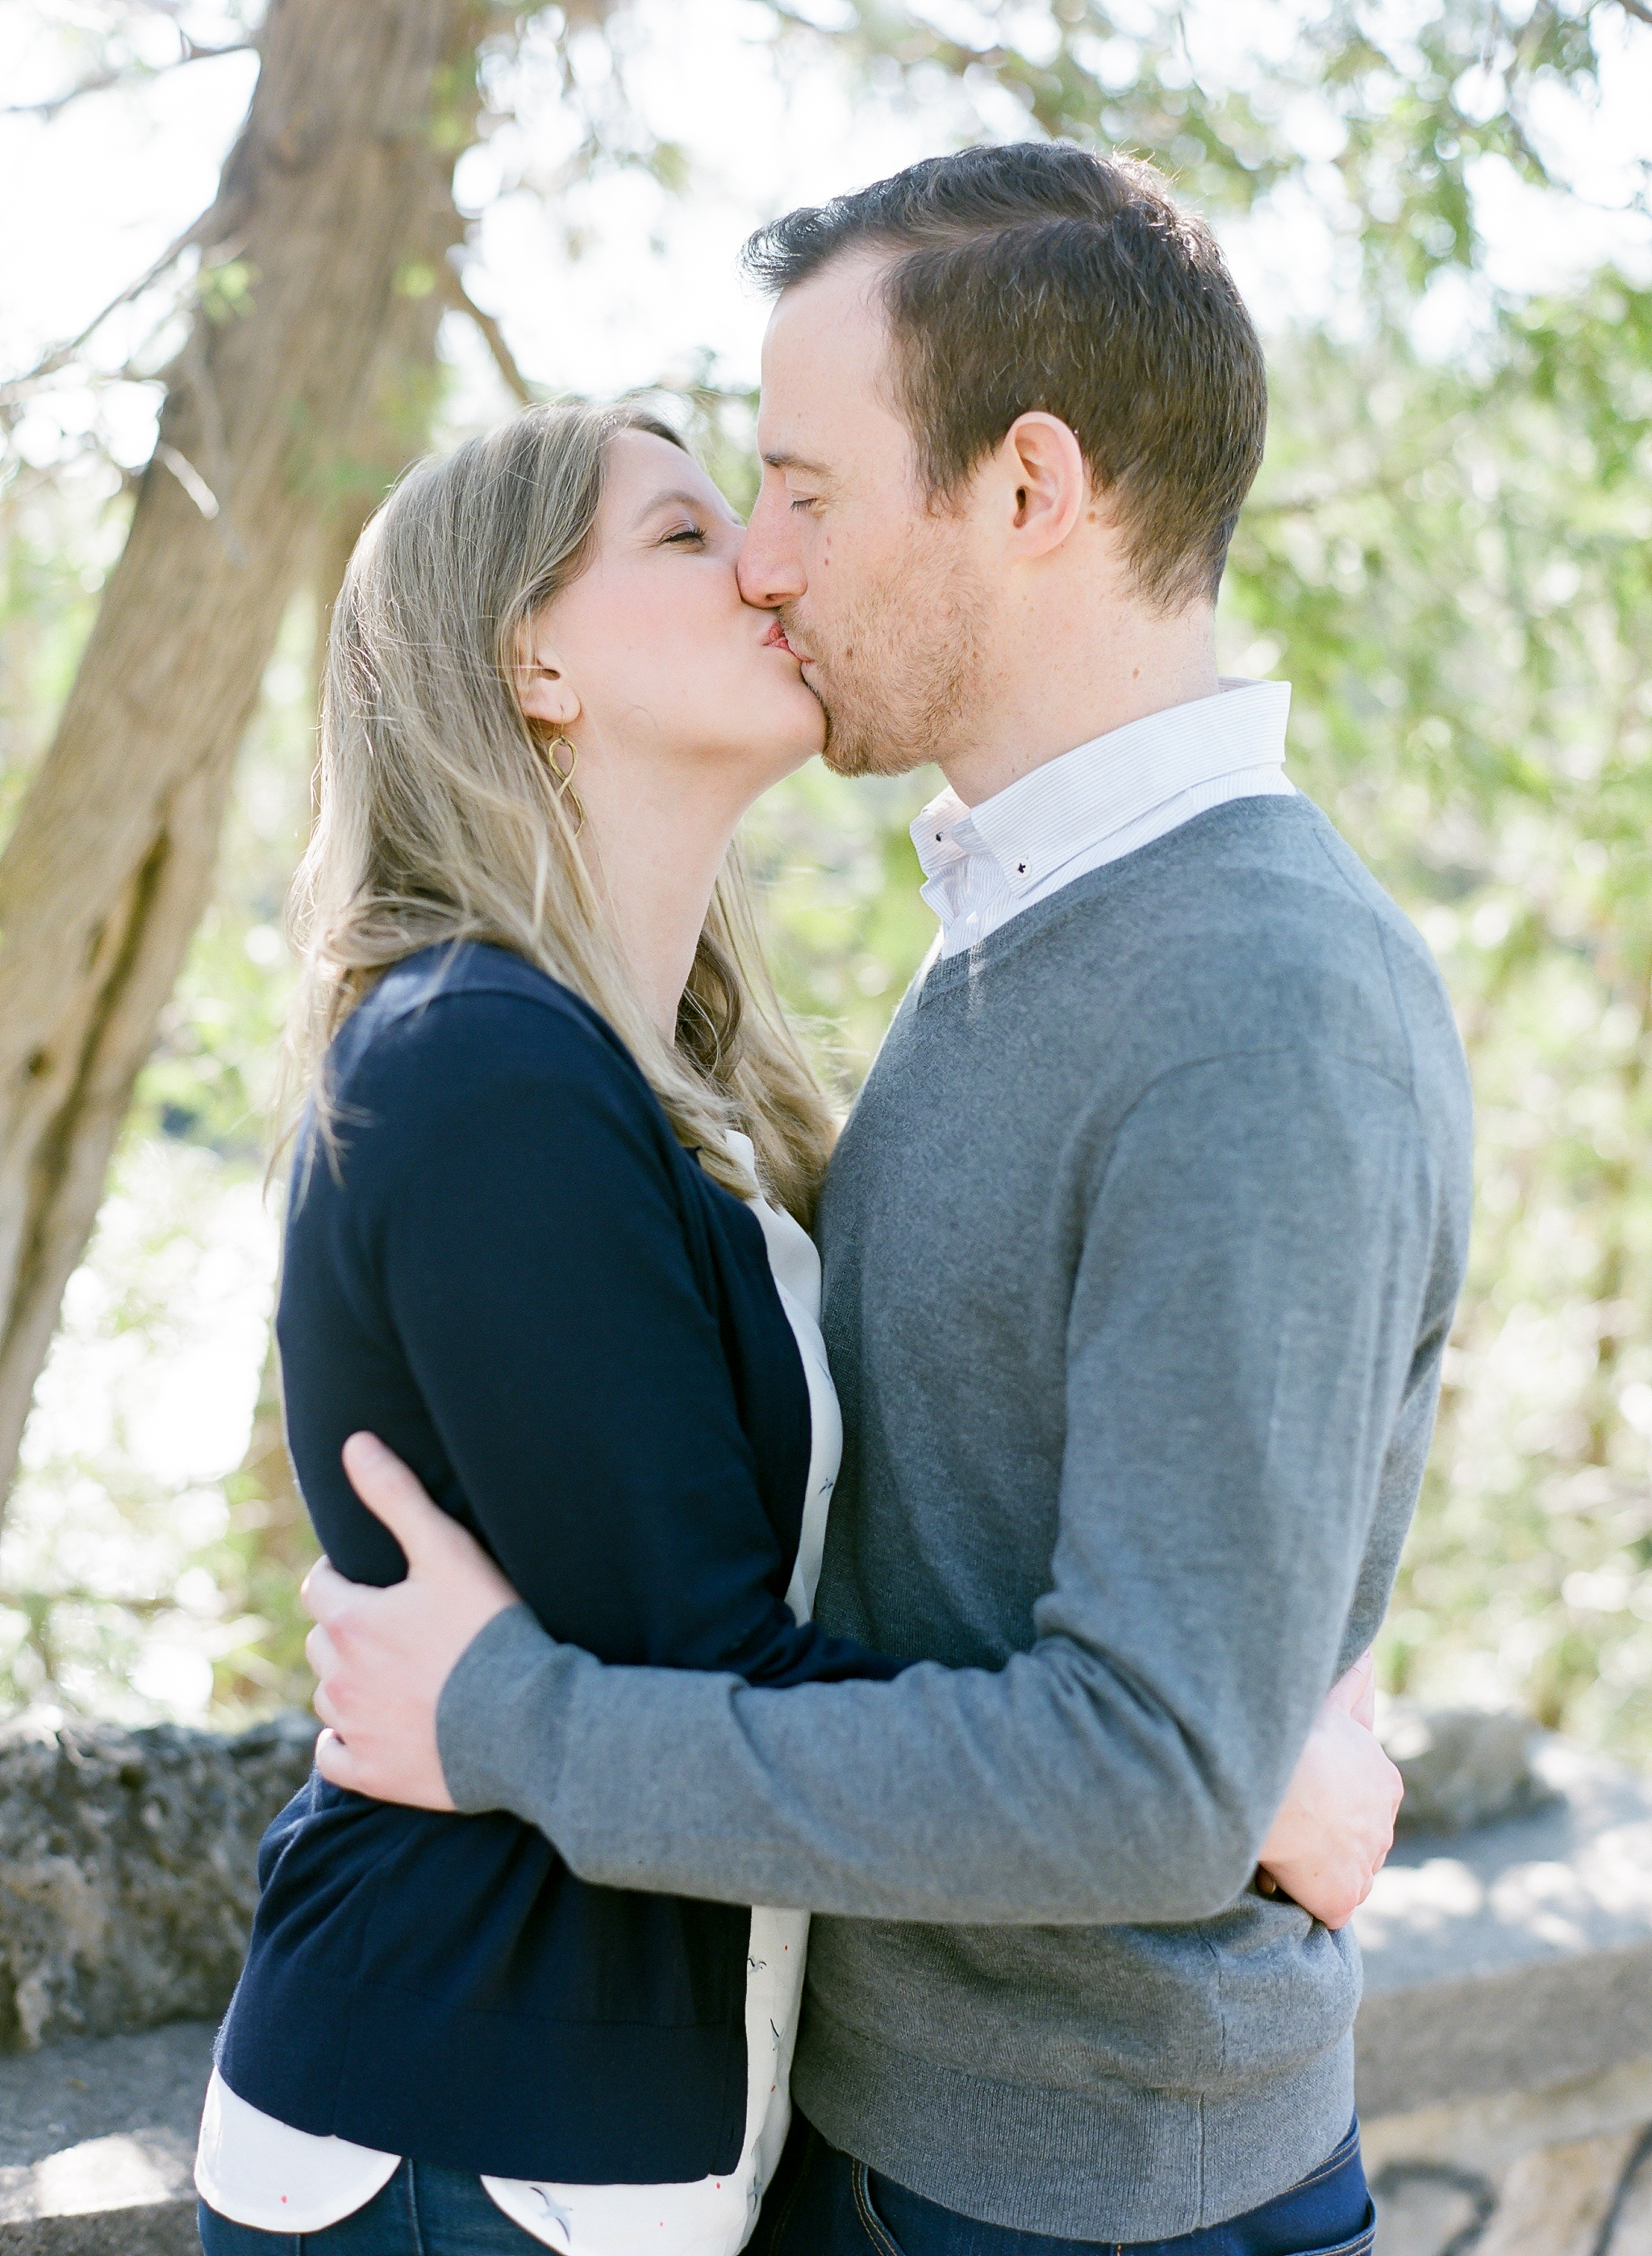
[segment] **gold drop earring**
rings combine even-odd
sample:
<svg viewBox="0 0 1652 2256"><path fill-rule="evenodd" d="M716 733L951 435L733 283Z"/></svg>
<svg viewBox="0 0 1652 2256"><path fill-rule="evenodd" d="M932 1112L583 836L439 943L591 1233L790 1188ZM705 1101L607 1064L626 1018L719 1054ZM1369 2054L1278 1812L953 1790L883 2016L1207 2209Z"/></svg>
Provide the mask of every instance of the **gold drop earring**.
<svg viewBox="0 0 1652 2256"><path fill-rule="evenodd" d="M578 758L577 749L565 735L558 733L545 747L545 759L555 779L559 797L573 810L573 835L578 836L585 828L586 812L573 783ZM557 756L559 750L565 750L567 757L566 767L559 766Z"/></svg>

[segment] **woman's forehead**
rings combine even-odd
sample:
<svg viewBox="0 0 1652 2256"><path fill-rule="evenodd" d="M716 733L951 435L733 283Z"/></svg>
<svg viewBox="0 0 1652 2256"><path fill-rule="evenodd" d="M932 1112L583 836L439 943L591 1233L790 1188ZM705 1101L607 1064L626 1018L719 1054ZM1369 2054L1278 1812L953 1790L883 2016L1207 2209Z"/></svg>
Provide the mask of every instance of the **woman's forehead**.
<svg viewBox="0 0 1652 2256"><path fill-rule="evenodd" d="M708 476L687 451L655 434L637 429L621 429L613 439L604 494L604 514L614 519L629 519L656 495L689 497L724 516L730 515L728 505Z"/></svg>

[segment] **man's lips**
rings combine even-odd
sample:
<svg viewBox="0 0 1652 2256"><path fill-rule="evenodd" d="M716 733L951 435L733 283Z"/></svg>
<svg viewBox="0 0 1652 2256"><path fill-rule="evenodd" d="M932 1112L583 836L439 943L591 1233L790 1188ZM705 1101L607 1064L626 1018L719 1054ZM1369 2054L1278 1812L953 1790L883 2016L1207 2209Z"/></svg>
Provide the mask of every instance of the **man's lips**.
<svg viewBox="0 0 1652 2256"><path fill-rule="evenodd" d="M794 646L777 618L772 624L764 638L764 645L785 651L802 665L811 662L804 652Z"/></svg>

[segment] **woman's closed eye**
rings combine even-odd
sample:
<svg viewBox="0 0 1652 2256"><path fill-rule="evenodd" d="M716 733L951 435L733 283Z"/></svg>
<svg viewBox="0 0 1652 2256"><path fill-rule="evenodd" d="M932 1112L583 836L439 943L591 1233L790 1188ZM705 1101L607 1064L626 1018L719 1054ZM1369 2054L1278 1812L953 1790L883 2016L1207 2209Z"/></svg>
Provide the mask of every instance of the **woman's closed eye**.
<svg viewBox="0 0 1652 2256"><path fill-rule="evenodd" d="M708 535L703 527L691 524L676 528L664 537L660 545L688 545L704 546Z"/></svg>

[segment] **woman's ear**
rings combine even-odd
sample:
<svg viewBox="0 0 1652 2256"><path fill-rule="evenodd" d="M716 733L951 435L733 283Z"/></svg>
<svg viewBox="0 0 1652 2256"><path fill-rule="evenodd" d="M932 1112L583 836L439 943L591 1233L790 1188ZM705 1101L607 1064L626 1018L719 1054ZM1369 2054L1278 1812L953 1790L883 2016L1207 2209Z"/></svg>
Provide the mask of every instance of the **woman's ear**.
<svg viewBox="0 0 1652 2256"><path fill-rule="evenodd" d="M549 637L538 624L531 621L523 632L514 680L518 702L524 716L565 730L580 717L580 701Z"/></svg>

